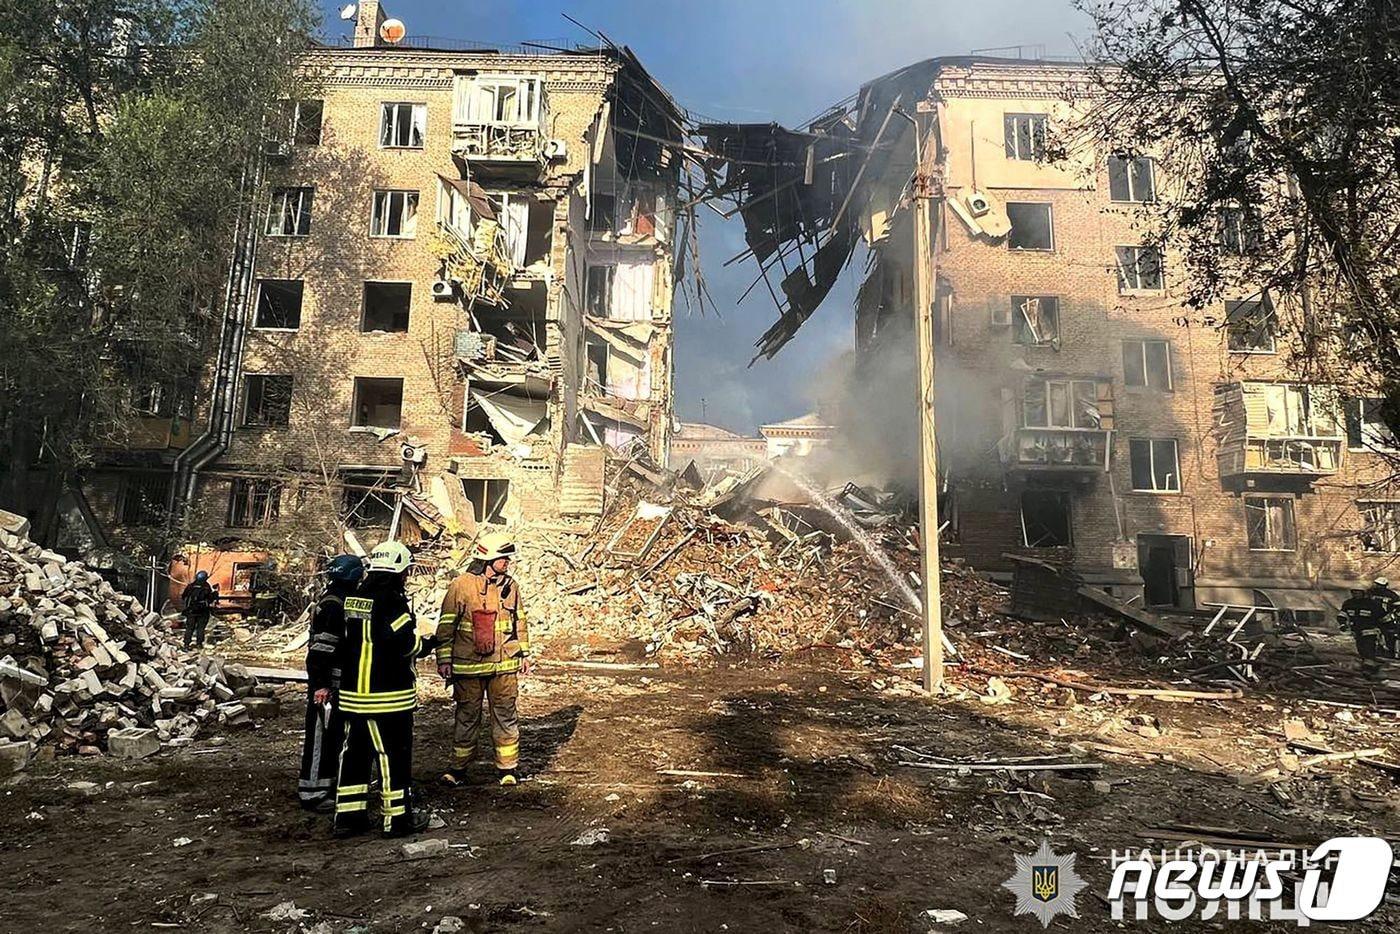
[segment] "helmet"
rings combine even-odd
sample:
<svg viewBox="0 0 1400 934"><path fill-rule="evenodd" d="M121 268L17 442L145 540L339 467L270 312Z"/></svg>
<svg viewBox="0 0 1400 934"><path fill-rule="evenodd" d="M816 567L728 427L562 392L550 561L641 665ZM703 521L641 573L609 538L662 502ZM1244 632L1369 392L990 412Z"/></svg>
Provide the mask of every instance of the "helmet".
<svg viewBox="0 0 1400 934"><path fill-rule="evenodd" d="M203 582L207 580L209 576L208 572L200 569L194 576L194 582Z"/></svg>
<svg viewBox="0 0 1400 934"><path fill-rule="evenodd" d="M502 558L514 557L516 550L515 542L505 532L488 532L478 539L471 553L471 559L490 562Z"/></svg>
<svg viewBox="0 0 1400 934"><path fill-rule="evenodd" d="M1375 586L1382 587L1388 587L1389 583L1388 578L1383 576L1381 577L1377 577L1373 582Z"/></svg>
<svg viewBox="0 0 1400 934"><path fill-rule="evenodd" d="M363 559L355 555L345 554L332 559L326 568L325 573L328 580L334 583L351 584L356 583L364 575L365 567Z"/></svg>
<svg viewBox="0 0 1400 934"><path fill-rule="evenodd" d="M387 571L393 573L402 573L408 569L412 561L412 556L408 548L400 542L388 541L377 545L370 553L367 565L368 571Z"/></svg>

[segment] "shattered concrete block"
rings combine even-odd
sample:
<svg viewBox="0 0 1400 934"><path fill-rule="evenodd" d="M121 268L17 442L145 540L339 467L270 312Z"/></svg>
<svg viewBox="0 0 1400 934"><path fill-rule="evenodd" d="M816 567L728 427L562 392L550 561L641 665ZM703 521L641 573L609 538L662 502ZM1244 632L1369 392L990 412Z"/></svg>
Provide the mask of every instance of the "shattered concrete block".
<svg viewBox="0 0 1400 934"><path fill-rule="evenodd" d="M132 729L114 730L108 733L108 752L116 758L139 759L152 755L159 751L160 742L154 729Z"/></svg>
<svg viewBox="0 0 1400 934"><path fill-rule="evenodd" d="M428 840L415 841L403 844L401 848L403 856L407 859L418 859L439 856L447 853L451 847L447 838L433 838Z"/></svg>
<svg viewBox="0 0 1400 934"><path fill-rule="evenodd" d="M29 733L32 728L30 721L16 709L9 709L0 719L0 732L14 740L27 739Z"/></svg>
<svg viewBox="0 0 1400 934"><path fill-rule="evenodd" d="M254 719L261 720L274 718L280 713L280 703L276 698L248 697L243 700L242 705Z"/></svg>
<svg viewBox="0 0 1400 934"><path fill-rule="evenodd" d="M0 744L0 776L5 776L17 773L27 767L31 759L33 751L33 745L27 742L8 743Z"/></svg>

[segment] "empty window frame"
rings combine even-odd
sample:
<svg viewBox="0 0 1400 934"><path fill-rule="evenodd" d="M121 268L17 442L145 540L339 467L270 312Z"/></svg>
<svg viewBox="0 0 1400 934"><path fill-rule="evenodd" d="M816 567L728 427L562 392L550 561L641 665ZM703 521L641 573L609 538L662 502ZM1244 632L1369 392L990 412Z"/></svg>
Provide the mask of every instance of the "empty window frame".
<svg viewBox="0 0 1400 934"><path fill-rule="evenodd" d="M543 92L540 78L478 76L473 79L466 96L460 103L459 120L469 124L494 124L508 126L539 126L541 119Z"/></svg>
<svg viewBox="0 0 1400 934"><path fill-rule="evenodd" d="M1024 389L1023 414L1024 427L1100 429L1101 419L1097 401L1097 384L1095 380L1035 379L1026 381Z"/></svg>
<svg viewBox="0 0 1400 934"><path fill-rule="evenodd" d="M296 330L300 325L304 293L304 280L260 279L258 283L258 295L254 327L261 329Z"/></svg>
<svg viewBox="0 0 1400 934"><path fill-rule="evenodd" d="M1034 251L1050 251L1054 249L1052 204L1037 202L1006 202L1006 212L1012 228L1007 237L1008 247L1013 250Z"/></svg>
<svg viewBox="0 0 1400 934"><path fill-rule="evenodd" d="M1380 398L1351 398L1345 403L1345 419L1348 448L1355 450L1369 450L1392 451L1400 450L1400 443L1386 421L1383 411L1384 400Z"/></svg>
<svg viewBox="0 0 1400 934"><path fill-rule="evenodd" d="M589 336L585 341L586 364L585 369L585 378L587 387L601 394L606 394L608 386L608 365L610 353L610 348L606 341Z"/></svg>
<svg viewBox="0 0 1400 934"><path fill-rule="evenodd" d="M297 145L320 145L322 134L323 112L323 100L283 101L284 114L286 122L286 131L290 140Z"/></svg>
<svg viewBox="0 0 1400 934"><path fill-rule="evenodd" d="M1154 161L1147 157L1129 157L1111 154L1108 159L1108 168L1110 199L1116 202L1127 202L1148 203L1156 200L1155 194Z"/></svg>
<svg viewBox="0 0 1400 934"><path fill-rule="evenodd" d="M1252 550L1295 551L1297 541L1293 498L1277 496L1252 496L1244 498L1244 505L1248 546Z"/></svg>
<svg viewBox="0 0 1400 934"><path fill-rule="evenodd" d="M1364 552L1372 553L1400 553L1400 502L1360 502L1358 507L1363 523L1360 535Z"/></svg>
<svg viewBox="0 0 1400 934"><path fill-rule="evenodd" d="M289 422L293 380L292 375L250 374L245 376L245 388L242 426L247 427L286 427Z"/></svg>
<svg viewBox="0 0 1400 934"><path fill-rule="evenodd" d="M1131 481L1133 490L1139 492L1181 492L1178 446L1176 439L1131 439L1129 443Z"/></svg>
<svg viewBox="0 0 1400 934"><path fill-rule="evenodd" d="M376 190L373 195L370 235L376 237L401 238L407 239L415 237L419 195L418 191L400 190Z"/></svg>
<svg viewBox="0 0 1400 934"><path fill-rule="evenodd" d="M282 491L282 484L276 480L249 478L235 478L231 481L228 520L228 526L234 528L246 528L267 527L276 522L279 516Z"/></svg>
<svg viewBox="0 0 1400 934"><path fill-rule="evenodd" d="M1173 390L1173 378L1171 362L1171 343L1165 340L1123 340L1123 360L1125 384L1130 387L1141 387L1165 391Z"/></svg>
<svg viewBox="0 0 1400 934"><path fill-rule="evenodd" d="M616 265L592 265L587 268L586 278L585 305L587 313L596 317L609 317L611 312L613 291L617 270Z"/></svg>
<svg viewBox="0 0 1400 934"><path fill-rule="evenodd" d="M462 478L462 487L465 496L472 506L476 523L485 523L498 524L504 522L503 512L509 497L510 483L507 479Z"/></svg>
<svg viewBox="0 0 1400 934"><path fill-rule="evenodd" d="M1005 154L1008 159L1023 161L1039 161L1044 159L1045 151L1047 116L1043 114L1004 114L1004 136Z"/></svg>
<svg viewBox="0 0 1400 934"><path fill-rule="evenodd" d="M1160 291L1164 288L1163 259L1161 249L1154 245L1129 245L1115 247L1115 255L1119 289L1120 293L1143 291Z"/></svg>
<svg viewBox="0 0 1400 934"><path fill-rule="evenodd" d="M391 282L365 281L363 288L363 305L361 325L361 332L407 332L409 327L412 284L407 282Z"/></svg>
<svg viewBox="0 0 1400 934"><path fill-rule="evenodd" d="M381 106L380 144L382 148L420 149L424 147L426 123L426 104L418 103L386 102Z"/></svg>
<svg viewBox="0 0 1400 934"><path fill-rule="evenodd" d="M1218 209L1219 239L1221 247L1227 254L1241 256L1250 255L1257 252L1259 243L1259 227L1257 214L1252 210L1237 206L1229 206Z"/></svg>
<svg viewBox="0 0 1400 934"><path fill-rule="evenodd" d="M399 429L401 424L403 397L403 378L355 377L352 426L362 428Z"/></svg>
<svg viewBox="0 0 1400 934"><path fill-rule="evenodd" d="M314 191L311 187L278 187L272 188L266 233L270 236L292 237L309 235Z"/></svg>
<svg viewBox="0 0 1400 934"><path fill-rule="evenodd" d="M1226 316L1227 347L1230 352L1241 353L1276 353L1276 318L1272 304L1267 295L1256 299L1225 302Z"/></svg>
<svg viewBox="0 0 1400 934"><path fill-rule="evenodd" d="M1020 514L1024 545L1031 548L1065 546L1073 546L1071 496L1068 492L1053 490L1024 490L1021 495Z"/></svg>
<svg viewBox="0 0 1400 934"><path fill-rule="evenodd" d="M131 394L131 407L136 414L143 416L157 417L164 414L164 398L166 394L166 388L161 382L151 382L132 387Z"/></svg>
<svg viewBox="0 0 1400 934"><path fill-rule="evenodd" d="M1060 336L1060 321L1058 297L1045 295L1033 296L1011 296L1012 335L1015 343L1033 345L1057 342Z"/></svg>
<svg viewBox="0 0 1400 934"><path fill-rule="evenodd" d="M391 524L395 508L396 495L393 488L398 471L369 468L340 468L338 472L341 485L343 515L347 525L355 528L386 527Z"/></svg>
<svg viewBox="0 0 1400 934"><path fill-rule="evenodd" d="M130 527L150 527L162 524L166 516L167 498L170 487L170 472L163 471L156 473L131 473L124 476L118 508L118 525Z"/></svg>
<svg viewBox="0 0 1400 934"><path fill-rule="evenodd" d="M593 193L589 223L589 229L591 233L601 233L614 234L618 232L617 198L615 194L609 193Z"/></svg>

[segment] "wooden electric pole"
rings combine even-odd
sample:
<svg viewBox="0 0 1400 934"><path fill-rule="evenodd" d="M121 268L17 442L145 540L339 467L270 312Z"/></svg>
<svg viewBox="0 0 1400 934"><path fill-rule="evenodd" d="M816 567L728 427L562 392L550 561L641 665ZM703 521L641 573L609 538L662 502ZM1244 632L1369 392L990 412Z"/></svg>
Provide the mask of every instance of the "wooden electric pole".
<svg viewBox="0 0 1400 934"><path fill-rule="evenodd" d="M914 212L913 292L919 377L920 495L921 580L923 672L923 688L930 692L942 691L944 642L941 617L941 583L937 502L938 484L934 402L935 357L933 319L936 282L934 264L932 211L934 196L932 165L934 153L924 154L919 122L900 108L899 114L909 121L914 140L915 168L912 189L912 208Z"/></svg>

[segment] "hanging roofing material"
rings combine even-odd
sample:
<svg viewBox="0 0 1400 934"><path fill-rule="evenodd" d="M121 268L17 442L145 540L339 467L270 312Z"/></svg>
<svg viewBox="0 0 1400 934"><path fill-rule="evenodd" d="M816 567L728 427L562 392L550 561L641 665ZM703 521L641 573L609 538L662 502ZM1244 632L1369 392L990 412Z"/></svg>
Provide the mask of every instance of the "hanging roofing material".
<svg viewBox="0 0 1400 934"><path fill-rule="evenodd" d="M501 394L489 394L473 391L472 397L486 415L492 426L505 442L512 446L522 443L525 438L537 430L547 420L547 401L526 399L516 396Z"/></svg>

